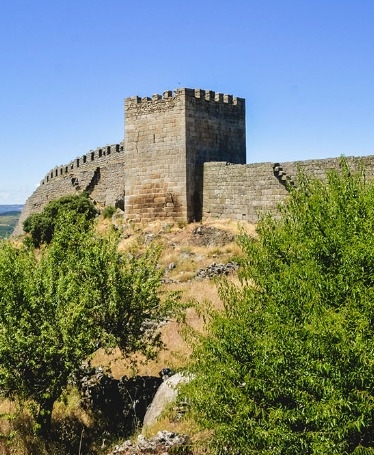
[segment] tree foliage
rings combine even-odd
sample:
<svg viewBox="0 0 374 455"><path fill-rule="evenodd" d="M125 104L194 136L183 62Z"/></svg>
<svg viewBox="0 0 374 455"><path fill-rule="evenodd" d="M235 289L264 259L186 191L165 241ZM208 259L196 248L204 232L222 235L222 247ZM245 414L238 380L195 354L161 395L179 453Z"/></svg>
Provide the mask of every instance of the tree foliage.
<svg viewBox="0 0 374 455"><path fill-rule="evenodd" d="M41 213L35 213L30 215L24 222L23 227L25 232L30 234L35 247L39 247L43 243L50 243L52 239L55 229L62 222L66 212L70 211L74 214L82 215L81 220L86 220L86 227L88 227L89 223L97 214L97 212L94 205L85 192L78 195L65 196L55 200L50 201L46 206Z"/></svg>
<svg viewBox="0 0 374 455"><path fill-rule="evenodd" d="M292 189L289 201L281 210L281 218L264 217L258 226L258 239L242 235L240 241L245 256L241 269L242 287L226 283L219 289L225 304L224 312L212 312L206 335L196 343L192 370L196 376L188 392L195 415L204 428L214 429L213 445L217 454L263 454L296 455L365 454L374 453L374 185L365 181L365 171L352 172L343 158L340 170L329 173L326 181L299 176L297 188Z"/></svg>
<svg viewBox="0 0 374 455"><path fill-rule="evenodd" d="M60 222L48 247L43 249L36 256L33 248L27 245L16 247L7 241L0 242L0 392L6 397L14 397L34 403L34 413L43 434L48 432L53 404L60 396L71 374L92 354L100 347L118 347L125 353L141 350L150 354L159 345L159 339L155 330L157 322L164 316L164 309L160 302L158 289L162 272L157 268L158 248L151 248L141 256L122 255L117 251L118 239L114 232L100 237L92 227L87 228L86 216L68 211L59 214Z"/></svg>

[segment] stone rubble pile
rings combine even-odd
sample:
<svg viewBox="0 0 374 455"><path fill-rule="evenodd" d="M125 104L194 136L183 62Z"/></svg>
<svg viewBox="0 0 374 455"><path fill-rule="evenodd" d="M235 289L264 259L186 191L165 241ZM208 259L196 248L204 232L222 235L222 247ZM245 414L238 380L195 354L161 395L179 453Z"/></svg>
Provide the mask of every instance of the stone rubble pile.
<svg viewBox="0 0 374 455"><path fill-rule="evenodd" d="M191 243L197 246L214 247L223 246L229 243L234 241L235 237L232 233L221 230L213 227L201 225L193 229L191 239Z"/></svg>
<svg viewBox="0 0 374 455"><path fill-rule="evenodd" d="M235 271L239 268L239 264L235 261L231 261L225 264L221 263L215 263L215 262L208 266L204 268L199 269L193 279L197 279L212 278L219 275L229 275ZM167 284L180 283L180 280L172 279L165 275L162 279L162 283ZM169 270L171 269L169 266Z"/></svg>
<svg viewBox="0 0 374 455"><path fill-rule="evenodd" d="M165 431L159 431L154 437L147 439L143 435L139 435L135 444L130 440L126 440L120 445L115 446L114 450L106 455L129 455L152 454L167 455L171 447L179 446L183 448L183 454L189 455L193 453L190 449L190 440L186 435Z"/></svg>
<svg viewBox="0 0 374 455"><path fill-rule="evenodd" d="M233 272L237 270L239 268L239 264L233 261L232 261L225 264L219 263L220 264L214 263L213 263L205 268L200 269L196 274L196 278L213 278L214 276L221 275L228 275Z"/></svg>

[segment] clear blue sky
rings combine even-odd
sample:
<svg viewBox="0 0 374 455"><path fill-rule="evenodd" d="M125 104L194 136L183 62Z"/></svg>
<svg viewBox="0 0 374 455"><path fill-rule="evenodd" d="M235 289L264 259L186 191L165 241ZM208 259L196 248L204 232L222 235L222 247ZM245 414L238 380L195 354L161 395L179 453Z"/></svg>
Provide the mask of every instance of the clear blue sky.
<svg viewBox="0 0 374 455"><path fill-rule="evenodd" d="M24 202L47 172L56 165L64 164L98 146L120 141L123 137L123 98L134 95L147 96L180 87L209 89L247 98L247 162L285 161L348 155L374 155L374 0L36 0L2 0L0 7L0 164L0 204Z"/></svg>

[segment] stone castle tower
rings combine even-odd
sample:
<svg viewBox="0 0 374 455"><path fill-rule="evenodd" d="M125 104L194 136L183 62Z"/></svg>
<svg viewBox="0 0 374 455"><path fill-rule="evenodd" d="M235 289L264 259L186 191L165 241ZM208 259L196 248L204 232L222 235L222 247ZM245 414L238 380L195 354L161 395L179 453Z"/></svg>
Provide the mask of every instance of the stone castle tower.
<svg viewBox="0 0 374 455"><path fill-rule="evenodd" d="M98 148L76 158L67 164L57 166L48 173L26 203L14 235L22 234L22 222L32 213L40 212L50 200L81 191L87 191L99 206L114 205L123 209L126 219L146 222L156 219L170 219L190 221L201 220L203 209L203 182L205 162L220 161L243 164L246 158L245 113L245 99L199 89L181 88L174 91L167 91L160 95L156 94L149 98L130 97L125 100L125 133L123 142Z"/></svg>
<svg viewBox="0 0 374 455"><path fill-rule="evenodd" d="M167 218L182 219L189 221L202 219L203 189L203 163L210 161L226 161L239 164L245 163L246 155L245 120L245 103L243 99L208 91L183 88L173 92L167 91L162 95L155 95L150 98L131 97L125 100L125 137L124 141L125 159L125 212L126 218L149 221L153 219Z"/></svg>

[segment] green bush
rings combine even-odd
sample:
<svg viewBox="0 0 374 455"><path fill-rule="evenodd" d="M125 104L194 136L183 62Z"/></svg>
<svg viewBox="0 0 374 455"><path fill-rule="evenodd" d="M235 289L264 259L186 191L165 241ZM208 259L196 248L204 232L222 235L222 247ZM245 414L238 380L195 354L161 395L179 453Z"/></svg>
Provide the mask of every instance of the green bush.
<svg viewBox="0 0 374 455"><path fill-rule="evenodd" d="M364 172L353 173L342 158L340 171L329 173L326 183L299 175L297 188L292 189L289 201L281 210L280 220L266 217L259 223L257 240L242 234L240 242L246 257L241 265L241 287L226 283L219 290L225 304L224 312L211 312L206 334L197 340L194 349L194 364L190 367L196 378L189 387L188 394L195 417L204 428L213 430L212 446L217 454L321 455L364 454L374 453L374 185L366 182Z"/></svg>
<svg viewBox="0 0 374 455"><path fill-rule="evenodd" d="M103 209L102 214L105 219L110 218L113 216L116 211L116 208L114 206L108 205L110 206L107 206Z"/></svg>
<svg viewBox="0 0 374 455"><path fill-rule="evenodd" d="M23 228L25 232L30 234L35 247L39 247L43 243L50 243L52 239L55 229L63 219L63 216L66 212L70 212L76 216L81 218L86 221L87 227L92 219L97 215L96 208L85 192L78 195L66 196L49 202L41 213L36 213L31 215L24 221Z"/></svg>
<svg viewBox="0 0 374 455"><path fill-rule="evenodd" d="M85 220L68 211L62 216L49 245L36 256L33 248L26 245L20 248L7 241L0 242L0 393L4 396L31 403L31 409L41 433L46 436L50 428L53 403L59 398L72 373L100 347L118 347L125 353L141 350L150 355L159 345L159 337L156 331L158 321L164 317L165 312L158 293L162 272L157 266L159 251L154 248L141 255L122 255L117 252L118 240L114 233L99 237L92 227L87 231Z"/></svg>

